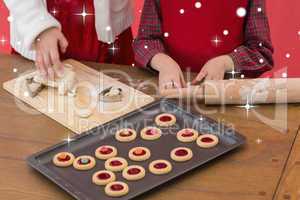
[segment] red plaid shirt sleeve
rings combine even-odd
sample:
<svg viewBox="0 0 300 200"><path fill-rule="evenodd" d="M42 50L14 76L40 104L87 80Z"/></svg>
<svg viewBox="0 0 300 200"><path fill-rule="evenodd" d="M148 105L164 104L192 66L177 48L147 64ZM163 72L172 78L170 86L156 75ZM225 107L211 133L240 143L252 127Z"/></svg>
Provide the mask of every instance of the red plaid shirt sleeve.
<svg viewBox="0 0 300 200"><path fill-rule="evenodd" d="M247 16L244 35L245 40L243 44L235 49L232 53L229 54L232 58L234 62L236 70L247 72L254 74L259 74L272 68L273 64L273 48L270 36L270 32L268 20L265 10L266 11L265 0L249 0L249 7L247 11ZM155 0L145 0L139 31L138 35L134 42L135 59L138 65L147 67L152 58L155 54L165 52L165 49L163 43L163 34L161 26L160 13L158 12Z"/></svg>
<svg viewBox="0 0 300 200"><path fill-rule="evenodd" d="M236 48L230 55L234 62L236 70L244 72L250 76L257 76L266 71L271 69L274 63L273 60L273 48L271 40L268 19L266 13L266 9L265 0L250 0L249 3L250 3L249 7L247 11L248 12L245 26L244 39L244 44Z"/></svg>
<svg viewBox="0 0 300 200"><path fill-rule="evenodd" d="M161 25L160 15L157 9L155 0L145 0L138 35L133 44L135 55L135 59L137 64L144 67L147 67L153 56L159 53L166 52L163 43L163 35Z"/></svg>

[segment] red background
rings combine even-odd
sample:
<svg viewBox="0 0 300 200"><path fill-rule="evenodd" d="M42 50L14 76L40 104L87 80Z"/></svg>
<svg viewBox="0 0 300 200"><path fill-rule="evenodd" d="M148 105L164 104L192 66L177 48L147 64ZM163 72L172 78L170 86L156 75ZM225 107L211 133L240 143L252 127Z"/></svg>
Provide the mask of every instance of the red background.
<svg viewBox="0 0 300 200"><path fill-rule="evenodd" d="M300 6L300 0L290 0L286 1L282 0L267 0L267 6L271 30L273 43L275 47L275 67L272 72L268 72L265 76L275 73L275 76L280 76L287 68L289 77L300 77L299 60L300 62L300 34L297 33L300 31L300 14L299 10ZM9 31L7 18L8 12L2 0L0 2L0 40L4 38L8 41L4 43L0 43L0 52L10 53L9 38ZM136 0L136 21L133 27L134 33L136 34L139 21L140 11L143 5L143 0ZM288 52L291 55L290 59L285 57Z"/></svg>

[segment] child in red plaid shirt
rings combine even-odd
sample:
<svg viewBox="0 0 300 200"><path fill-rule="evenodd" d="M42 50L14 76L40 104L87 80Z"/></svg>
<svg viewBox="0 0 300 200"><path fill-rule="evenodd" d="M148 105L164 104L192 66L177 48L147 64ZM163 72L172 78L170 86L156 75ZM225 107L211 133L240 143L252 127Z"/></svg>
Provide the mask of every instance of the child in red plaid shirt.
<svg viewBox="0 0 300 200"><path fill-rule="evenodd" d="M268 21L266 14L265 0L222 0L204 0L200 1L194 0L145 0L145 2L138 36L134 43L135 59L140 66L149 67L159 72L159 81L161 89L171 86L184 87L185 83L183 78L182 71L188 69L199 74L192 82L195 84L203 79L212 80L222 80L226 71L239 71L249 77L256 77L266 71L271 69L273 65L273 60L272 56L273 52Z"/></svg>

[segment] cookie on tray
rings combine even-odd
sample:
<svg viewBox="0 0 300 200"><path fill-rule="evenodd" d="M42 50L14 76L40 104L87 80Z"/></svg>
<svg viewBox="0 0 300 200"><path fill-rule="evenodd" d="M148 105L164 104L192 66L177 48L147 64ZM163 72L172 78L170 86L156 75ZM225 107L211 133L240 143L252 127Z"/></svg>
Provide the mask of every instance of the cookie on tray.
<svg viewBox="0 0 300 200"><path fill-rule="evenodd" d="M120 142L130 142L136 139L137 135L136 131L132 129L126 128L125 129L121 129L116 132L115 136L116 140L118 140Z"/></svg>
<svg viewBox="0 0 300 200"><path fill-rule="evenodd" d="M99 171L95 173L94 174L92 178L92 182L97 185L101 186L106 185L109 183L114 182L116 179L116 177L114 173L110 171L104 170L100 170L102 171Z"/></svg>
<svg viewBox="0 0 300 200"><path fill-rule="evenodd" d="M129 188L127 184L123 182L118 181L116 182L112 182L106 185L105 190L106 195L110 196L111 197L119 197L127 195L129 191Z"/></svg>
<svg viewBox="0 0 300 200"><path fill-rule="evenodd" d="M84 155L85 156L80 156L75 159L73 163L73 167L78 170L84 171L85 170L89 170L95 167L96 166L96 162L95 158L94 158L90 156Z"/></svg>
<svg viewBox="0 0 300 200"><path fill-rule="evenodd" d="M114 157L112 158L111 158L107 160L106 159L105 165L105 169L106 169L113 172L119 172L126 168L128 165L128 161L127 163L126 159L119 157Z"/></svg>
<svg viewBox="0 0 300 200"><path fill-rule="evenodd" d="M106 160L113 157L116 157L118 152L117 153L117 149L115 147L107 145L103 145L96 149L95 154L96 158L100 159L101 160Z"/></svg>
<svg viewBox="0 0 300 200"><path fill-rule="evenodd" d="M56 165L58 167L68 167L72 165L75 159L75 157L72 153L66 152L63 152L59 153L54 156L52 162L53 160L54 165Z"/></svg>
<svg viewBox="0 0 300 200"><path fill-rule="evenodd" d="M163 113L161 114L157 116L156 115L155 121L156 125L160 126L161 127L169 127L174 125L175 123L176 125L176 117L174 115L167 113Z"/></svg>
<svg viewBox="0 0 300 200"><path fill-rule="evenodd" d="M145 147L134 147L136 148L132 148L129 152L128 155L131 160L136 161L143 161L147 160L151 157L151 153L149 149Z"/></svg>
<svg viewBox="0 0 300 200"><path fill-rule="evenodd" d="M144 178L146 173L144 168L141 166L135 165L131 165L133 166L130 166L124 169L122 173L123 178L124 178L129 181L136 181Z"/></svg>
<svg viewBox="0 0 300 200"><path fill-rule="evenodd" d="M173 149L170 154L171 159L177 162L184 162L192 159L193 155L193 153L191 149L184 147L180 147Z"/></svg>
<svg viewBox="0 0 300 200"><path fill-rule="evenodd" d="M165 160L156 160L152 162L151 162L149 166L149 171L154 174L157 175L161 175L170 173L172 170L172 165L169 161Z"/></svg>
<svg viewBox="0 0 300 200"><path fill-rule="evenodd" d="M177 135L177 139L181 142L185 142L185 143L189 142L193 142L193 141L197 140L197 139L199 135L198 131L194 129L188 128L184 128L186 129L183 129L179 131L178 131Z"/></svg>
<svg viewBox="0 0 300 200"><path fill-rule="evenodd" d="M197 145L202 148L210 148L214 147L219 143L219 139L216 135L210 134L205 134L200 136L199 136L197 140Z"/></svg>
<svg viewBox="0 0 300 200"><path fill-rule="evenodd" d="M162 135L162 131L159 128L155 127L145 127L145 128L141 130L141 138L145 140L149 140L150 141L159 139Z"/></svg>

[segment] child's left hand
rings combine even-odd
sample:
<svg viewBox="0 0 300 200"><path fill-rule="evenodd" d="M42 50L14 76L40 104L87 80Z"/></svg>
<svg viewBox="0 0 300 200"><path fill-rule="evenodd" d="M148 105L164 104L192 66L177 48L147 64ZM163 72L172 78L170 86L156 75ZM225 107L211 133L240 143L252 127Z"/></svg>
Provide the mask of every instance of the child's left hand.
<svg viewBox="0 0 300 200"><path fill-rule="evenodd" d="M227 55L223 55L223 56L216 57L208 61L203 67L197 76L192 82L192 84L196 84L200 82L205 78L205 80L223 80L226 71L229 71L234 69L234 63L231 57Z"/></svg>

